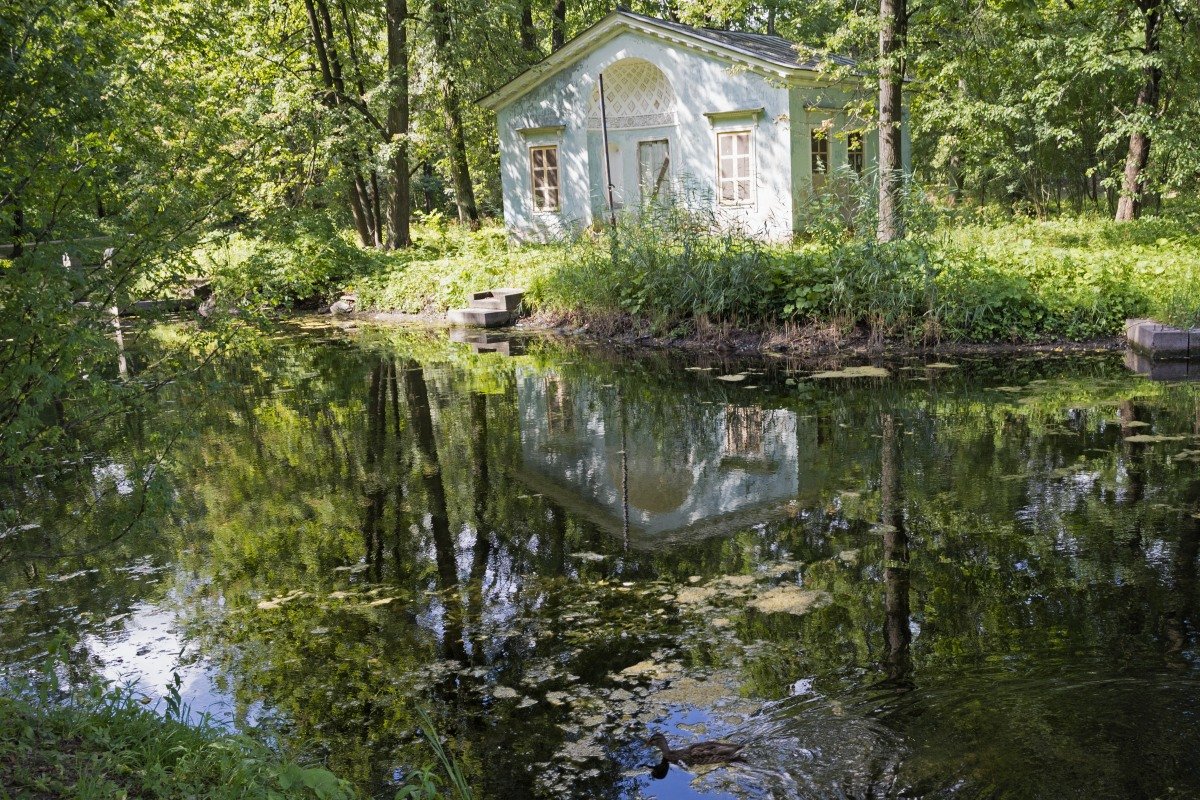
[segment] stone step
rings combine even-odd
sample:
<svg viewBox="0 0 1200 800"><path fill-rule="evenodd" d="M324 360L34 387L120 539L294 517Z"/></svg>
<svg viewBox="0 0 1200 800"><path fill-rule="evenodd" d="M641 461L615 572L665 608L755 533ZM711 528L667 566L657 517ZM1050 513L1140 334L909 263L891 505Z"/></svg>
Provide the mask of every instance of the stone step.
<svg viewBox="0 0 1200 800"><path fill-rule="evenodd" d="M510 324L513 320L515 315L511 312L506 310L475 308L451 309L447 315L448 322L455 325L474 326L488 328L498 327Z"/></svg>
<svg viewBox="0 0 1200 800"><path fill-rule="evenodd" d="M511 288L498 288L470 294L469 305L474 308L481 308L501 310L516 312L519 308L523 298L524 290Z"/></svg>

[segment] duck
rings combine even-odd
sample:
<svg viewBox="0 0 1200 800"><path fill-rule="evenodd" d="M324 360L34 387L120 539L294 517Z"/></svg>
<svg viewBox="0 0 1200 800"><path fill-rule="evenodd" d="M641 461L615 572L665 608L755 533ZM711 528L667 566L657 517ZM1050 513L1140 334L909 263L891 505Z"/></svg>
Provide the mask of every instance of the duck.
<svg viewBox="0 0 1200 800"><path fill-rule="evenodd" d="M647 744L658 748L662 754L663 762L693 766L708 765L740 761L744 745L722 741L713 741L699 742L677 750L671 748L664 734L660 732L646 740Z"/></svg>

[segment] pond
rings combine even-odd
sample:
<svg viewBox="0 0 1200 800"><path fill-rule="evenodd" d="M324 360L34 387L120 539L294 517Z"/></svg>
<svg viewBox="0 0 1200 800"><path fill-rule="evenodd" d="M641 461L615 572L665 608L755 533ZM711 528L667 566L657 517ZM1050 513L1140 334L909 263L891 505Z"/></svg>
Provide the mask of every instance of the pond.
<svg viewBox="0 0 1200 800"><path fill-rule="evenodd" d="M52 646L64 650L70 669L130 682L159 700L176 674L190 709L325 763L375 796L390 797L409 769L433 760L418 731L418 708L428 712L483 798L1145 797L1200 796L1200 669L1197 562L1200 539L1200 395L1195 384L1155 383L1126 372L1118 354L893 361L847 368L766 358L752 364L668 353L627 353L544 338L451 340L447 332L308 322L256 336L217 362L198 364L111 428L103 450L21 490L19 521L0 538L0 654L10 675L34 666ZM745 744L740 763L663 771L646 738L660 731L676 746L717 738Z"/></svg>

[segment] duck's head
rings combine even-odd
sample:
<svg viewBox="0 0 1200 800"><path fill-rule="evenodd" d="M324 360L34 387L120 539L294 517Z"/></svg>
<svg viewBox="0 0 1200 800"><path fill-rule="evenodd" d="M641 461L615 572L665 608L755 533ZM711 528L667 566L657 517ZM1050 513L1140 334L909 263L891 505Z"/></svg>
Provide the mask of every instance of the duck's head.
<svg viewBox="0 0 1200 800"><path fill-rule="evenodd" d="M665 751L669 748L668 742L664 734L660 732L658 732L646 740L646 744L657 747Z"/></svg>

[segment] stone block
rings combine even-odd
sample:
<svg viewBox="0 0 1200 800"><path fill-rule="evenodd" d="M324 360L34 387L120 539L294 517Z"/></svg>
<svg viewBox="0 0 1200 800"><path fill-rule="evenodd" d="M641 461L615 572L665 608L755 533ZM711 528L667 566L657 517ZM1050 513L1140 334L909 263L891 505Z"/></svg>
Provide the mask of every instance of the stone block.
<svg viewBox="0 0 1200 800"><path fill-rule="evenodd" d="M1188 356L1190 348L1190 338L1189 331L1160 324L1151 320L1130 320L1126 326L1126 337L1132 345L1153 356Z"/></svg>
<svg viewBox="0 0 1200 800"><path fill-rule="evenodd" d="M524 290L510 288L495 289L471 293L469 305L473 308L480 308L515 312L519 309L524 294Z"/></svg>
<svg viewBox="0 0 1200 800"><path fill-rule="evenodd" d="M488 328L503 326L512 323L513 315L510 311L484 308L467 308L450 310L447 316L449 322L455 325L472 326Z"/></svg>

